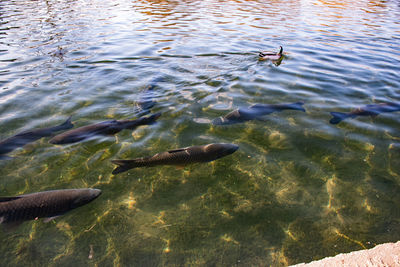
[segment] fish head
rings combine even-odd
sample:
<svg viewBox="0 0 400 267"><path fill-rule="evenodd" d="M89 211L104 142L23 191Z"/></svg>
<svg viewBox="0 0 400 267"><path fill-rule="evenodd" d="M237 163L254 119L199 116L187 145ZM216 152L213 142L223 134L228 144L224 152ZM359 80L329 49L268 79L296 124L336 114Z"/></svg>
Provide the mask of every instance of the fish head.
<svg viewBox="0 0 400 267"><path fill-rule="evenodd" d="M156 120L160 117L162 113L160 112L158 112L150 116L151 119L155 121Z"/></svg>
<svg viewBox="0 0 400 267"><path fill-rule="evenodd" d="M80 132L76 132L73 134L69 133L71 132L66 132L55 136L49 140L49 143L58 145L65 144L73 143L78 142L87 138L91 137L93 134L93 132L89 131L90 132L81 131Z"/></svg>
<svg viewBox="0 0 400 267"><path fill-rule="evenodd" d="M77 189L74 193L73 201L72 204L73 208L79 207L84 205L92 201L98 197L101 193L101 190L99 189L94 189L89 188L85 189Z"/></svg>
<svg viewBox="0 0 400 267"><path fill-rule="evenodd" d="M216 118L211 122L215 125L225 125L238 123L253 119L258 114L255 114L252 110L248 109L237 109L222 117Z"/></svg>
<svg viewBox="0 0 400 267"><path fill-rule="evenodd" d="M215 155L218 158L226 156L231 154L235 152L239 147L238 145L227 143L217 143L215 144L210 144L205 146L205 151L209 154Z"/></svg>

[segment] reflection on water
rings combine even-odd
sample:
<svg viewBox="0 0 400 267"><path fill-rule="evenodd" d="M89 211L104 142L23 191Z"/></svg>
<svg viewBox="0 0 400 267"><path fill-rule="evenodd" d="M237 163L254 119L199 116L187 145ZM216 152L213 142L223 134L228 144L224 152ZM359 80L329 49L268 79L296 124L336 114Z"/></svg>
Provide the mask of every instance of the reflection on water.
<svg viewBox="0 0 400 267"><path fill-rule="evenodd" d="M0 195L7 196L53 189L90 187L102 189L103 193L96 201L46 224L41 221L26 222L12 232L1 232L2 265L88 265L111 266L190 265L203 266L264 265L283 266L399 240L400 227L398 210L400 182L398 113L384 113L374 117L359 117L333 125L329 123L331 111L346 112L370 104L400 101L399 5L394 1L154 1L1 1L0 6L0 140L22 131L56 125L70 115L76 127L113 119L133 119L138 116L138 108L151 91L151 112L163 113L156 124L67 146L49 145L49 138L43 138L10 153L14 159L0 162ZM208 164L197 164L178 169L168 166L134 169L117 176L112 175L112 159L138 158L179 147L221 142L238 144L240 148L235 154ZM256 103L273 104L303 102L306 112L287 111L271 114L255 120L233 125L211 125L212 120L239 108L244 108ZM284 58L278 67L270 61L258 61L258 51L275 51L281 44L284 49Z"/></svg>

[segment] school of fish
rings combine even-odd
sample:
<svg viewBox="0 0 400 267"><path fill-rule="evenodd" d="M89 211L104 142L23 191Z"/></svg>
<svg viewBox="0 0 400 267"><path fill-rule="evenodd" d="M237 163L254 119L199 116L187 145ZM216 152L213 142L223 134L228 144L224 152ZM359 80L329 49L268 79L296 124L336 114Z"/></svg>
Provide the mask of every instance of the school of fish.
<svg viewBox="0 0 400 267"><path fill-rule="evenodd" d="M114 135L125 129L135 130L137 127L154 124L162 114L156 113L145 117L156 104L154 100L157 83L163 79L155 78L136 103L137 120L112 120L84 126L75 129L70 117L62 124L55 126L30 130L19 133L0 142L0 160L13 159L6 154L44 137L51 137L49 143L58 145L71 144L106 135ZM50 220L89 203L101 195L101 190L88 188L80 189L63 189L25 194L7 197L0 197L0 224L7 226L16 226L25 221L43 218ZM115 159L110 161L117 166L111 173L116 174L125 172L131 169L142 167L153 167L163 165L169 165L184 166L189 164L210 162L229 155L237 151L239 146L235 144L225 143L212 143L203 145L192 146L181 148L176 148L150 156L132 159ZM216 126L236 124L252 120L261 120L263 116L276 112L290 110L306 112L303 101L293 103L271 104L254 104L248 107L242 107L234 110L223 116L213 119L212 124ZM346 119L362 116L368 116L375 117L381 113L386 113L400 111L400 103L386 102L388 103L369 104L346 113L340 112L331 112L332 117L329 122L336 125ZM259 60L269 60L278 66L284 57L283 49L281 46L279 52L259 52Z"/></svg>

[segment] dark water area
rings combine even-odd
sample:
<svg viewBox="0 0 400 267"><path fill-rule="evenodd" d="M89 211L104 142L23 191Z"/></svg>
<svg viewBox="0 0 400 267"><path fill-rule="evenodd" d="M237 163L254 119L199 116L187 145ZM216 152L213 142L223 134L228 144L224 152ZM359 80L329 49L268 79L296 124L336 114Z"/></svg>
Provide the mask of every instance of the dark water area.
<svg viewBox="0 0 400 267"><path fill-rule="evenodd" d="M400 101L400 1L149 1L100 1L96 0L58 1L4 1L0 1L0 141L26 130L56 126L71 117L75 127L111 120L135 119L142 114L141 106L152 110L147 114L163 113L156 123L134 130L123 130L114 136L99 136L75 144L53 145L46 136L6 154L13 159L0 160L0 196L12 196L48 190L74 188L99 188L103 193L97 199L48 223L38 220L26 222L11 231L1 228L0 266L285 266L400 240L400 112L349 118L335 125L330 123L330 112L348 112L367 105ZM189 165L183 168L168 166L132 169L114 176L111 160L144 157L172 149L210 143L233 143L241 147L233 154L209 163ZM246 108L253 104L276 104L303 102L306 112L287 110L266 115L261 118L231 125L212 125L213 120L238 108ZM284 54L281 64L258 60L259 51L277 51L282 45Z"/></svg>

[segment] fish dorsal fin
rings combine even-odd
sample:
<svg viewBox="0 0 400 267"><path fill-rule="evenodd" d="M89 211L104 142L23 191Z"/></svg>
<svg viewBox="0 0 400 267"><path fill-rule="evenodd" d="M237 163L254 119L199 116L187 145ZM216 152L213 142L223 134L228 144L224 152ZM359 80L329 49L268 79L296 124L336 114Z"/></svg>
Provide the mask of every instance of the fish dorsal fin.
<svg viewBox="0 0 400 267"><path fill-rule="evenodd" d="M0 202L6 202L16 200L22 197L18 196L16 197L0 197Z"/></svg>
<svg viewBox="0 0 400 267"><path fill-rule="evenodd" d="M180 149L170 150L169 149L168 153L173 153L182 152L186 150L186 148L178 148Z"/></svg>

